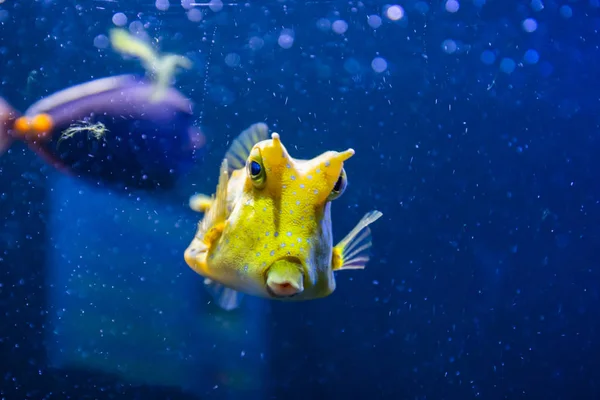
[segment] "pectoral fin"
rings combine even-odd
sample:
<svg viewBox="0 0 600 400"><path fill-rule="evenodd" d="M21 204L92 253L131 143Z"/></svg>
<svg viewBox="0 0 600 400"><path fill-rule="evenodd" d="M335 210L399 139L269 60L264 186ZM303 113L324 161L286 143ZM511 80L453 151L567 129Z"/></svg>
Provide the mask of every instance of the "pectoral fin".
<svg viewBox="0 0 600 400"><path fill-rule="evenodd" d="M203 194L196 194L191 196L189 202L189 207L194 211L202 213L206 213L214 202L214 198Z"/></svg>
<svg viewBox="0 0 600 400"><path fill-rule="evenodd" d="M219 283L207 278L204 282L208 291L214 299L219 306L225 310L229 311L238 308L244 295Z"/></svg>
<svg viewBox="0 0 600 400"><path fill-rule="evenodd" d="M372 245L371 233L368 226L382 216L382 213L378 211L371 211L365 215L346 237L339 242L333 249L332 268L335 271L339 270L364 269L369 260L369 250Z"/></svg>

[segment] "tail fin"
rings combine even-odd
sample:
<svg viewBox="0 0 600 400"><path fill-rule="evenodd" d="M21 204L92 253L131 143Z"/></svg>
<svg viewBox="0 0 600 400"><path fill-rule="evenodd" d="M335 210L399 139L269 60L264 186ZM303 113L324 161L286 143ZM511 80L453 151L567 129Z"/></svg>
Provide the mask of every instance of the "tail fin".
<svg viewBox="0 0 600 400"><path fill-rule="evenodd" d="M6 152L10 146L14 139L12 137L9 132L12 122L17 117L17 113L4 99L0 98L0 156Z"/></svg>
<svg viewBox="0 0 600 400"><path fill-rule="evenodd" d="M114 50L122 54L139 58L144 66L150 69L150 67L158 58L158 54L150 44L130 34L127 30L119 28L114 28L109 31L111 45Z"/></svg>
<svg viewBox="0 0 600 400"><path fill-rule="evenodd" d="M110 41L114 50L122 54L139 58L144 68L153 78L155 86L153 93L149 101L155 102L159 102L169 87L178 67L190 70L192 67L192 61L182 55L170 54L162 55L147 42L134 36L124 29L120 28L113 28L110 32Z"/></svg>
<svg viewBox="0 0 600 400"><path fill-rule="evenodd" d="M192 62L187 58L183 56L171 54L168 54L161 57L157 58L153 64L153 67L155 75L155 90L151 97L151 101L159 102L169 87L178 67L190 70L192 67Z"/></svg>

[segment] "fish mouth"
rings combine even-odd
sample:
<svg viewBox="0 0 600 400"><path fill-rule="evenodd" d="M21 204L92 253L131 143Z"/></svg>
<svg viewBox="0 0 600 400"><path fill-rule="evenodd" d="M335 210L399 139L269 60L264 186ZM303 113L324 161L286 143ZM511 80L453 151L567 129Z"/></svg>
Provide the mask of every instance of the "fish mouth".
<svg viewBox="0 0 600 400"><path fill-rule="evenodd" d="M303 292L304 288L304 278L299 260L295 259L282 259L273 263L266 272L266 290L271 297L276 298L291 298Z"/></svg>

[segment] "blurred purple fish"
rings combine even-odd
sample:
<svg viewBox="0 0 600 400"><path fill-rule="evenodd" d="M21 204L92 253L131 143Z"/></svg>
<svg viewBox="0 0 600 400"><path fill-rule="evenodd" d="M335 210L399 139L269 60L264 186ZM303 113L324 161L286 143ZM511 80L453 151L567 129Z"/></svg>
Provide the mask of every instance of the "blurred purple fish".
<svg viewBox="0 0 600 400"><path fill-rule="evenodd" d="M22 115L13 109L7 102L0 98L0 156L6 151L14 140L21 140L53 166L68 174L98 185L107 185L124 189L130 188L147 189L168 189L174 186L179 177L185 174L200 157L205 143L204 135L193 124L192 102L174 88L168 87L159 99L154 100L150 98L155 92L155 87L150 81L130 75L122 75L94 80L62 90L35 103Z"/></svg>

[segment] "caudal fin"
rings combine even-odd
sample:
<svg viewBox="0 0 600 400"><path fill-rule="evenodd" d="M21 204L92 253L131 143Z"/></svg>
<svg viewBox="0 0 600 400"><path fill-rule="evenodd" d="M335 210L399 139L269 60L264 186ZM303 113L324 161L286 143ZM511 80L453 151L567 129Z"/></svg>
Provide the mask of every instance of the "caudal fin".
<svg viewBox="0 0 600 400"><path fill-rule="evenodd" d="M17 113L4 99L0 98L0 157L9 148L14 139L12 137L9 132L9 129L12 123L17 116Z"/></svg>
<svg viewBox="0 0 600 400"><path fill-rule="evenodd" d="M146 71L153 77L155 87L150 97L150 102L156 102L160 101L170 86L172 80L176 73L178 67L190 70L192 67L192 61L184 56L173 54L169 54L163 55L153 48L150 43L132 35L127 30L120 28L113 28L110 32L110 41L114 50L122 54L139 58Z"/></svg>

